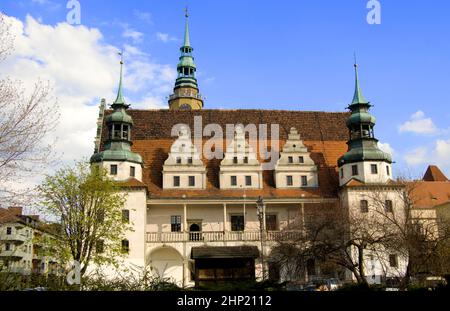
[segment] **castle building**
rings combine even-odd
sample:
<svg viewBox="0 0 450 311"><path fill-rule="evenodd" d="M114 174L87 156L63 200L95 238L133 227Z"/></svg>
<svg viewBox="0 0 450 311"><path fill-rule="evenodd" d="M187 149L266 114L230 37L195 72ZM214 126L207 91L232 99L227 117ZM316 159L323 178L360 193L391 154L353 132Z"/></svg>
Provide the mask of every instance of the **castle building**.
<svg viewBox="0 0 450 311"><path fill-rule="evenodd" d="M375 119L369 112L371 105L362 95L356 64L355 69L356 83L354 97L349 107L351 113L343 113L272 110L206 110L195 75L196 71L186 14L185 36L177 69L178 74L173 93L169 98L168 109L150 110L135 110L125 103L122 87L122 69L117 98L111 106L111 110L105 110L105 102L101 104L96 150L90 162L104 166L128 196L125 209L134 228L122 243L128 248L127 262L135 266L149 269L154 275L169 278L182 286L232 280L262 279L268 276L289 280L282 267L273 266L266 260L284 229L296 222L306 225L313 212L338 208L349 213L366 213L371 207L370 194L379 188L385 197L385 203L390 212L401 213L403 209L398 186L392 183L392 160L390 155L380 150L374 133ZM402 259L396 253L387 253L380 261L369 254L366 260L371 282L377 282L404 269ZM311 261L305 274L306 279L326 273L330 276L351 277L323 271L317 262Z"/></svg>

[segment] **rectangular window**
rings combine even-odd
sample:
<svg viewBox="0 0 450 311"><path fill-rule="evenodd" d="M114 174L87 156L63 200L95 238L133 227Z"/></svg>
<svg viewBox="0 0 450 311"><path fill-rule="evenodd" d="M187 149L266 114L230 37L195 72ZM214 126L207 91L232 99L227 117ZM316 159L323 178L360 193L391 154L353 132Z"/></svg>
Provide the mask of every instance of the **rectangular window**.
<svg viewBox="0 0 450 311"><path fill-rule="evenodd" d="M121 248L123 253L129 253L129 241L127 240L122 240L121 246L122 246Z"/></svg>
<svg viewBox="0 0 450 311"><path fill-rule="evenodd" d="M171 216L171 232L181 232L181 216L179 215L174 215L176 216Z"/></svg>
<svg viewBox="0 0 450 311"><path fill-rule="evenodd" d="M110 175L117 175L117 169L118 169L117 165L110 165Z"/></svg>
<svg viewBox="0 0 450 311"><path fill-rule="evenodd" d="M122 210L122 220L127 223L129 223L130 217L130 211L128 210Z"/></svg>
<svg viewBox="0 0 450 311"><path fill-rule="evenodd" d="M252 176L245 176L246 186L251 186L252 184Z"/></svg>
<svg viewBox="0 0 450 311"><path fill-rule="evenodd" d="M180 187L180 176L174 176L173 179L173 186L176 187Z"/></svg>
<svg viewBox="0 0 450 311"><path fill-rule="evenodd" d="M238 158L236 157L233 158L233 163L236 164L238 163Z"/></svg>
<svg viewBox="0 0 450 311"><path fill-rule="evenodd" d="M266 230L271 231L276 231L278 226L277 225L277 216L275 215L266 215Z"/></svg>
<svg viewBox="0 0 450 311"><path fill-rule="evenodd" d="M286 176L286 180L287 186L293 186L293 176Z"/></svg>
<svg viewBox="0 0 450 311"><path fill-rule="evenodd" d="M231 186L237 186L237 176L231 176Z"/></svg>
<svg viewBox="0 0 450 311"><path fill-rule="evenodd" d="M301 183L302 187L304 187L308 186L308 183L307 176L301 176Z"/></svg>
<svg viewBox="0 0 450 311"><path fill-rule="evenodd" d="M394 268L398 267L398 258L396 254L392 254L390 255L389 256L389 261L390 267L396 267Z"/></svg>
<svg viewBox="0 0 450 311"><path fill-rule="evenodd" d="M393 211L393 202L390 200L386 200L385 203L385 212L390 213L394 212Z"/></svg>
<svg viewBox="0 0 450 311"><path fill-rule="evenodd" d="M189 185L190 187L194 187L195 185L195 176L189 176Z"/></svg>
<svg viewBox="0 0 450 311"><path fill-rule="evenodd" d="M360 203L360 209L362 213L368 213L368 201L366 200L361 200Z"/></svg>
<svg viewBox="0 0 450 311"><path fill-rule="evenodd" d="M12 227L7 227L6 232L7 235L11 235L12 233Z"/></svg>
<svg viewBox="0 0 450 311"><path fill-rule="evenodd" d="M290 156L288 158L288 163L291 163L289 164L293 163L293 158L294 157Z"/></svg>
<svg viewBox="0 0 450 311"><path fill-rule="evenodd" d="M104 252L104 241L102 240L98 240L96 243L96 248L95 246L96 252L96 253L100 254Z"/></svg>
<svg viewBox="0 0 450 311"><path fill-rule="evenodd" d="M371 164L371 174L378 174L378 166L375 164Z"/></svg>
<svg viewBox="0 0 450 311"><path fill-rule="evenodd" d="M193 159L194 158L190 157L188 159L188 164L193 164Z"/></svg>
<svg viewBox="0 0 450 311"><path fill-rule="evenodd" d="M9 243L6 243L5 246L5 251L10 251L11 249L11 247Z"/></svg>
<svg viewBox="0 0 450 311"><path fill-rule="evenodd" d="M356 165L352 165L352 175L354 176L358 175L358 166Z"/></svg>
<svg viewBox="0 0 450 311"><path fill-rule="evenodd" d="M386 166L386 171L388 176L390 176L390 170L389 166Z"/></svg>
<svg viewBox="0 0 450 311"><path fill-rule="evenodd" d="M249 157L244 157L244 163L247 164L249 163L248 158Z"/></svg>
<svg viewBox="0 0 450 311"><path fill-rule="evenodd" d="M299 156L299 163L302 163L300 164L304 163L304 157L303 156Z"/></svg>
<svg viewBox="0 0 450 311"><path fill-rule="evenodd" d="M340 172L340 176L342 180L344 177L344 171L341 167Z"/></svg>
<svg viewBox="0 0 450 311"><path fill-rule="evenodd" d="M182 162L182 161L181 157L177 157L176 160L176 164L181 164Z"/></svg>
<svg viewBox="0 0 450 311"><path fill-rule="evenodd" d="M244 216L242 215L231 215L230 219L231 221L231 230L234 231L244 231Z"/></svg>
<svg viewBox="0 0 450 311"><path fill-rule="evenodd" d="M130 168L130 177L135 177L135 168L136 167L132 166Z"/></svg>

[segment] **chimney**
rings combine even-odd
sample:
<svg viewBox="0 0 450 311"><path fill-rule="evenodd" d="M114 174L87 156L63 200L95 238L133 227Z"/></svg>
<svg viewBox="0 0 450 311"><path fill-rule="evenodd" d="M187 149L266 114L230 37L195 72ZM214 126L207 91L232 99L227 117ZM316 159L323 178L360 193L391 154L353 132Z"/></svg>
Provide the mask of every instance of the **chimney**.
<svg viewBox="0 0 450 311"><path fill-rule="evenodd" d="M22 207L9 207L8 209L13 215L17 216L21 216L22 214Z"/></svg>

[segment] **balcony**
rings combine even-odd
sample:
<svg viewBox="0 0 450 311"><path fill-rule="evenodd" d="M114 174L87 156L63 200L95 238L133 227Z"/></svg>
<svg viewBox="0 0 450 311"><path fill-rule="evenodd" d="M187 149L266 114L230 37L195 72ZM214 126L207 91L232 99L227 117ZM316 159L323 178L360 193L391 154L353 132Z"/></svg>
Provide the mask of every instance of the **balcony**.
<svg viewBox="0 0 450 311"><path fill-rule="evenodd" d="M261 236L259 231L232 231L228 232L218 231L203 231L199 232L148 232L146 238L147 243L166 243L189 242L234 242L232 241L241 242L256 242L261 240ZM265 239L267 241L273 241L286 240L286 241L299 239L302 234L300 231L267 231Z"/></svg>
<svg viewBox="0 0 450 311"><path fill-rule="evenodd" d="M22 243L28 241L30 238L24 235L19 233L9 234L10 235L4 233L0 234L0 241L11 242L18 242Z"/></svg>
<svg viewBox="0 0 450 311"><path fill-rule="evenodd" d="M5 257L9 259L18 259L22 258L28 254L19 249L15 249L17 250L4 250L0 252L0 258L5 258Z"/></svg>

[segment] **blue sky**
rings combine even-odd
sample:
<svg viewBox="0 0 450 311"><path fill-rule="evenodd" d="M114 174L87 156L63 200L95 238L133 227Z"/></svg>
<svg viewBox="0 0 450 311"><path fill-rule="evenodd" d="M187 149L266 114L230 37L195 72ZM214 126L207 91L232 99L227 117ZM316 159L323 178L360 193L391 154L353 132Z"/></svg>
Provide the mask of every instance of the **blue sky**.
<svg viewBox="0 0 450 311"><path fill-rule="evenodd" d="M353 53L357 53L363 95L374 104L372 112L377 118L375 133L382 143L393 149L398 172L420 176L429 163L438 164L450 177L450 76L449 1L381 0L381 25L371 25L366 22L368 0L334 1L327 0L277 1L236 0L218 1L193 0L189 1L137 0L120 1L106 0L81 0L81 26L73 27L74 40L82 40L81 29L96 30L102 35L93 39L96 47L103 46L109 51L127 46L129 67L129 77L126 92L131 104L138 107L160 107L169 93L182 39L184 22L183 9L188 4L190 12L191 42L194 48L200 89L207 98L205 108L242 109L246 108L304 110L344 111L352 98L354 88ZM32 27L50 26L50 32L66 21L66 0L2 0L0 7L5 13L31 27L26 16L31 16L37 24ZM115 91L117 65L110 55L111 82L103 88L99 87L97 95L91 92L83 99L86 106L97 105L99 98L105 96L110 103ZM140 64L149 64L150 79L139 72ZM88 138L95 125L95 110L90 109L94 123L86 133ZM79 44L75 42L49 42L54 45Z"/></svg>

